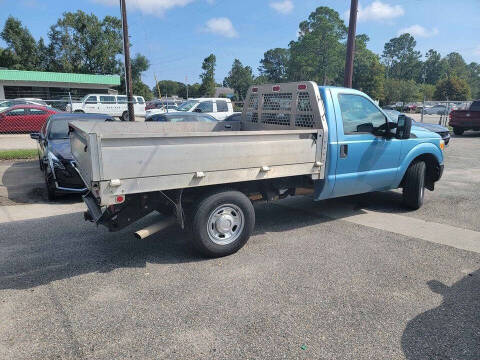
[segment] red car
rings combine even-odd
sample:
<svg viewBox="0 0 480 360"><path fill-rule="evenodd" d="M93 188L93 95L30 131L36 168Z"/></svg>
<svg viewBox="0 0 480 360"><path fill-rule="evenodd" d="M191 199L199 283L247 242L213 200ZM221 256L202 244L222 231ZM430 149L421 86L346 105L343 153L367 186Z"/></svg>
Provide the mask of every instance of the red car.
<svg viewBox="0 0 480 360"><path fill-rule="evenodd" d="M5 110L0 113L0 132L5 133L20 132L39 132L45 122L49 116L58 112L56 109L50 107L38 105L16 105Z"/></svg>

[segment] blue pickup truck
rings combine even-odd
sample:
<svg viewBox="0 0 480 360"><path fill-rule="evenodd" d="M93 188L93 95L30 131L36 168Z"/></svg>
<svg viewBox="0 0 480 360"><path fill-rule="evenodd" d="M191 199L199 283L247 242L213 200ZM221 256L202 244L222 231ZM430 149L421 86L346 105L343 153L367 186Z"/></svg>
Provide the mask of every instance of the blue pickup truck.
<svg viewBox="0 0 480 360"><path fill-rule="evenodd" d="M313 82L292 83L254 86L248 90L240 122L194 123L131 123L105 124L82 122L70 123L70 140L76 167L89 190L84 200L88 208L84 218L117 232L155 211L163 215L158 222L135 232L138 238L147 237L172 224L177 224L189 233L194 246L204 255L216 257L234 253L246 243L254 228L255 214L252 201L271 201L297 195L310 195L315 201L371 192L403 188L404 206L417 210L424 202L424 189L434 190L434 184L442 177L444 143L438 134L412 125L411 119L401 114L394 122L364 92L336 87L320 87Z"/></svg>

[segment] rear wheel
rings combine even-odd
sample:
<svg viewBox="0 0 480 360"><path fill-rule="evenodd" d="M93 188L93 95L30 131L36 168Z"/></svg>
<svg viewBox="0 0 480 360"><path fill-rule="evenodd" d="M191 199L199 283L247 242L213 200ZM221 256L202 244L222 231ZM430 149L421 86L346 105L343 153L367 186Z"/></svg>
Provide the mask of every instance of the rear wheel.
<svg viewBox="0 0 480 360"><path fill-rule="evenodd" d="M120 119L122 120L120 121L129 121L129 118L128 111L124 111Z"/></svg>
<svg viewBox="0 0 480 360"><path fill-rule="evenodd" d="M204 255L210 257L221 257L234 253L244 246L253 231L255 220L255 215L253 206L250 200L242 192L235 191L224 190L210 193L202 198L194 209L191 221L191 228L193 244L196 249Z"/></svg>
<svg viewBox="0 0 480 360"><path fill-rule="evenodd" d="M403 200L405 205L409 208L415 210L419 209L423 204L424 198L425 186L426 164L422 160L411 165L408 169L406 173L405 178L403 189Z"/></svg>
<svg viewBox="0 0 480 360"><path fill-rule="evenodd" d="M453 130L455 135L462 135L464 133L464 129L456 127L454 127Z"/></svg>

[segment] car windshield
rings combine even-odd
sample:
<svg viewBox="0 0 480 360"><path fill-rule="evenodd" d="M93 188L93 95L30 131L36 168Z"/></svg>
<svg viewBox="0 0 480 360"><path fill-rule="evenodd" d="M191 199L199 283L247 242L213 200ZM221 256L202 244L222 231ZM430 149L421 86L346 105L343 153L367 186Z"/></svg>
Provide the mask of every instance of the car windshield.
<svg viewBox="0 0 480 360"><path fill-rule="evenodd" d="M180 106L178 106L177 110L180 111L188 111L192 109L195 105L199 103L198 101L191 101L193 100L182 103Z"/></svg>
<svg viewBox="0 0 480 360"><path fill-rule="evenodd" d="M69 129L68 124L68 120L64 119L66 120L56 120L52 122L50 128L48 138L51 140L67 139L70 136L68 135Z"/></svg>

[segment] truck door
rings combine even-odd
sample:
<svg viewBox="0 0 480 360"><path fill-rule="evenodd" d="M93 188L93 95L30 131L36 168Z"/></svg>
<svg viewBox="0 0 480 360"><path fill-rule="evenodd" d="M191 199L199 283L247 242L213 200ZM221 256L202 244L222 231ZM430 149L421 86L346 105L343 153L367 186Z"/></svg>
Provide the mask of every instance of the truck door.
<svg viewBox="0 0 480 360"><path fill-rule="evenodd" d="M400 158L402 141L394 138L390 139L373 134L373 129L385 124L387 119L381 110L368 98L359 94L340 94L336 96L338 101L335 107L337 123L337 162L335 184L333 193L334 197L391 189L394 185Z"/></svg>
<svg viewBox="0 0 480 360"><path fill-rule="evenodd" d="M225 120L225 118L229 115L230 115L228 107L227 102L226 100L216 100L216 118L219 120Z"/></svg>
<svg viewBox="0 0 480 360"><path fill-rule="evenodd" d="M84 111L87 113L94 113L98 111L98 101L97 96L92 95L87 98L84 105Z"/></svg>

